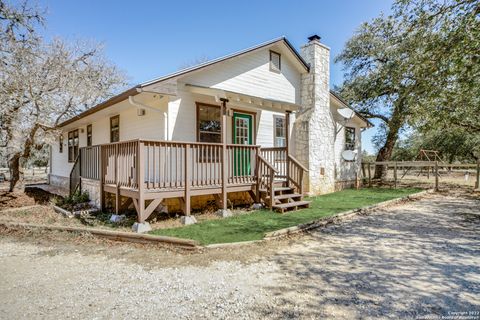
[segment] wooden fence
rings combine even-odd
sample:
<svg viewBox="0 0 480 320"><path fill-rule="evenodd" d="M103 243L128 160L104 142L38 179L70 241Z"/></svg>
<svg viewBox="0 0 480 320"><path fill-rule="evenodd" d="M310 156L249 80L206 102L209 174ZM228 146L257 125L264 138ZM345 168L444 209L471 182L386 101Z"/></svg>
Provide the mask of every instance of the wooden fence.
<svg viewBox="0 0 480 320"><path fill-rule="evenodd" d="M362 162L362 173L369 186L372 186L373 176L373 172L376 166L384 166L386 170L393 169L393 184L396 189L398 183L409 170L414 169L420 169L421 171L425 170L429 178L430 170L434 178L434 189L438 191L441 177L440 172L441 168L450 172L456 169L473 169L475 172L475 189L479 189L480 185L480 160L475 164L447 164L436 161L388 161L384 162ZM403 170L403 174L399 179L399 173L402 168Z"/></svg>

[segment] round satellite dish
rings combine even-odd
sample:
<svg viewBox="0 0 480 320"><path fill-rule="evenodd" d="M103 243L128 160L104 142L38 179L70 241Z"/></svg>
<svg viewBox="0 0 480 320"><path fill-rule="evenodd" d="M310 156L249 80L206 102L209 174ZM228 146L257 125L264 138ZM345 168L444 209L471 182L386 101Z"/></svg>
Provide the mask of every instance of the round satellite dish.
<svg viewBox="0 0 480 320"><path fill-rule="evenodd" d="M355 160L356 154L354 151L350 150L346 150L342 152L342 158L347 161L351 161Z"/></svg>
<svg viewBox="0 0 480 320"><path fill-rule="evenodd" d="M354 111L348 108L341 108L343 109L338 109L337 111L343 118L348 119L352 118L354 114Z"/></svg>

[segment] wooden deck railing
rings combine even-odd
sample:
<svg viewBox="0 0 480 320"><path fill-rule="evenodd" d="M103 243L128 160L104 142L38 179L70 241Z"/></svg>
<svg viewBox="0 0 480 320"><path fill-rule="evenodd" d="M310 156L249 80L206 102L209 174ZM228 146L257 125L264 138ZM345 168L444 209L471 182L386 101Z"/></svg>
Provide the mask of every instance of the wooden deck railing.
<svg viewBox="0 0 480 320"><path fill-rule="evenodd" d="M130 141L101 145L101 170L103 177L102 183L132 189L138 189L138 171L137 173L138 164L139 140Z"/></svg>
<svg viewBox="0 0 480 320"><path fill-rule="evenodd" d="M303 182L305 173L309 170L301 164L300 163L297 159L290 155L288 155L288 172L289 180L296 189L299 194L303 194L304 192Z"/></svg>
<svg viewBox="0 0 480 320"><path fill-rule="evenodd" d="M260 152L264 159L268 162L274 167L276 171L275 176L275 180L280 180L288 182L289 186L291 183L298 193L303 194L304 189L303 186L304 174L308 171L300 162L287 152L287 148L283 147L275 147L273 148L261 148Z"/></svg>
<svg viewBox="0 0 480 320"><path fill-rule="evenodd" d="M287 153L287 148L266 148L261 150L259 146L226 144L225 161L223 160L223 144L188 142L154 141L147 140L133 140L81 148L80 153L71 174L71 188L75 188L79 185L80 177L98 180L104 185L144 192L158 192L183 191L186 197L190 190L210 188L218 188L224 186L222 177L224 169L226 179L225 186L238 185L256 184L258 189L265 189L272 200L275 181L282 180L297 189L299 193L303 193L303 178L307 169L300 164L297 160Z"/></svg>
<svg viewBox="0 0 480 320"><path fill-rule="evenodd" d="M139 185L137 176L143 176L143 190L171 190L184 189L186 185L191 188L200 188L222 186L222 144L137 140L125 142L102 145L102 164L103 180L105 184L114 185L125 188L138 189ZM227 184L256 183L255 169L259 147L248 145L227 145L227 159L226 163L227 177ZM139 166L139 161L143 161L143 166Z"/></svg>
<svg viewBox="0 0 480 320"><path fill-rule="evenodd" d="M259 147L251 145L232 145L227 145L227 171L228 183L233 184L252 183L256 183L255 171Z"/></svg>
<svg viewBox="0 0 480 320"><path fill-rule="evenodd" d="M259 189L263 189L267 192L269 199L268 205L271 210L273 205L274 193L274 182L275 176L279 172L261 155L258 156L257 175L257 200L255 201L259 202Z"/></svg>
<svg viewBox="0 0 480 320"><path fill-rule="evenodd" d="M100 155L101 149L98 145L96 146L84 147L80 148L80 155L81 177L94 180L100 180Z"/></svg>
<svg viewBox="0 0 480 320"><path fill-rule="evenodd" d="M261 148L261 154L266 161L273 165L277 172L275 178L275 179L280 180L286 180L288 175L287 170L288 172L287 159L288 161L287 154L287 147L273 147L271 148Z"/></svg>

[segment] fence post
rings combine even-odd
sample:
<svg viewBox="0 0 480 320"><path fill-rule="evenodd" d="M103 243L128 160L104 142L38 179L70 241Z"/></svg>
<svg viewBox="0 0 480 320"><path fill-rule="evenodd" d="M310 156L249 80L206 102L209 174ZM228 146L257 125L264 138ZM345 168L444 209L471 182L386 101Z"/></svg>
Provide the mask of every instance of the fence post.
<svg viewBox="0 0 480 320"><path fill-rule="evenodd" d="M366 180L367 174L366 176L365 164L367 163L363 162L361 163L362 177L362 181L365 182Z"/></svg>
<svg viewBox="0 0 480 320"><path fill-rule="evenodd" d="M371 175L371 164L369 163L367 163L368 167L368 184L370 188L372 186Z"/></svg>
<svg viewBox="0 0 480 320"><path fill-rule="evenodd" d="M475 189L480 189L480 159L477 160L476 174L476 178Z"/></svg>
<svg viewBox="0 0 480 320"><path fill-rule="evenodd" d="M397 186L397 161L395 161L394 166L394 187L396 190Z"/></svg>
<svg viewBox="0 0 480 320"><path fill-rule="evenodd" d="M437 192L439 189L439 183L438 166L438 161L435 161L435 191Z"/></svg>

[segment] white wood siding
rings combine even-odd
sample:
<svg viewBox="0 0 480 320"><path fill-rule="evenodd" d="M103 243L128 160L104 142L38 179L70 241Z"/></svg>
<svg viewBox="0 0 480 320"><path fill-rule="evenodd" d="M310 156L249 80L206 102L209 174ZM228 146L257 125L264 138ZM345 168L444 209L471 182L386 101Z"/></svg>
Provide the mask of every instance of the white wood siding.
<svg viewBox="0 0 480 320"><path fill-rule="evenodd" d="M283 48L273 47L249 53L239 57L219 63L208 68L183 77L179 80L182 82L202 86L227 90L264 98L284 101L294 103L300 103L301 74L289 59L287 59L287 54L282 52ZM269 49L281 53L281 73L271 72L269 66L270 60Z"/></svg>
<svg viewBox="0 0 480 320"><path fill-rule="evenodd" d="M352 181L356 179L356 175L360 173L361 165L361 129L360 125L357 121L349 120L345 126L355 128L355 148L357 152L357 156L355 161L345 161L342 157L342 153L345 149L345 127L337 123L337 130L339 131L336 136L335 144L334 148L335 156L336 181Z"/></svg>
<svg viewBox="0 0 480 320"><path fill-rule="evenodd" d="M170 140L177 141L197 141L196 130L197 125L196 120L196 102L220 106L220 104L215 101L213 97L204 96L183 91L179 91L177 97L173 98L168 107L169 113L169 133ZM256 144L265 147L274 147L273 121L274 116L284 116L284 113L261 110L257 108L240 106L235 104L235 102L231 102L226 105L228 109L240 112L245 111L251 113L255 113L255 128L254 133ZM227 119L227 142L232 144L232 119L230 115ZM292 114L290 128L290 137L292 132L293 124L295 118ZM292 138L291 140L292 151L294 148Z"/></svg>
<svg viewBox="0 0 480 320"><path fill-rule="evenodd" d="M63 134L64 138L64 142L63 153L59 153L59 146L58 139L52 146L52 174L65 177L69 176L73 164L68 162L68 131L79 129L79 147L84 147L87 145L86 138L86 128L88 124L92 124L92 145L104 144L110 142L110 118L116 115L120 115L120 140L123 141L135 139L146 139L161 140L165 139L165 121L164 112L166 112L166 102L154 102L150 101L147 105L152 105L157 107L158 111L146 109L146 114L143 116L137 116L137 108L130 105L128 100L117 104L101 112L94 114L68 126L66 130ZM148 99L141 101L147 103Z"/></svg>

